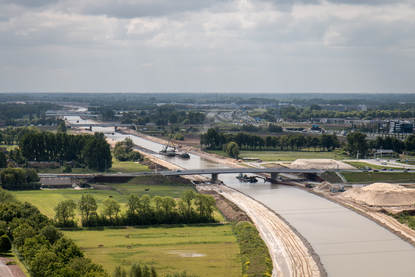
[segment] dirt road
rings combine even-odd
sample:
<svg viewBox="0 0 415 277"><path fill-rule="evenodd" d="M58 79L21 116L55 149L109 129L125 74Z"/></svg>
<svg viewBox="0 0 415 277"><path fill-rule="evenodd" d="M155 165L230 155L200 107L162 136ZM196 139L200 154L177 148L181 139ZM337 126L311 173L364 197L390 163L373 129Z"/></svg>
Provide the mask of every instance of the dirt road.
<svg viewBox="0 0 415 277"><path fill-rule="evenodd" d="M11 259L0 257L0 277L25 277L25 275L22 271L17 265L13 264L11 265L7 265L7 262L13 261Z"/></svg>

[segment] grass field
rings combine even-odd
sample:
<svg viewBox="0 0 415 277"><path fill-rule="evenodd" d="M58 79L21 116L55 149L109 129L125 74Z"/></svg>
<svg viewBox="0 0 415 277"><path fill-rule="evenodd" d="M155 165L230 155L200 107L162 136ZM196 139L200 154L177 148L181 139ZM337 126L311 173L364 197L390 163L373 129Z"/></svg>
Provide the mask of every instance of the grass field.
<svg viewBox="0 0 415 277"><path fill-rule="evenodd" d="M241 264L239 256L239 248L230 225L221 225L211 226L162 227L150 228L129 228L115 229L107 228L99 230L65 231L66 235L74 240L85 252L87 257L100 264L111 274L117 265L128 267L132 264L138 262L154 266L161 274L186 270L188 273L192 273L202 277L207 276L223 276L232 277L241 276Z"/></svg>
<svg viewBox="0 0 415 277"><path fill-rule="evenodd" d="M394 183L407 182L415 182L415 174L413 173L401 172L397 173L391 172L344 172L342 174L348 182L353 183L362 183L385 182L390 182Z"/></svg>
<svg viewBox="0 0 415 277"><path fill-rule="evenodd" d="M404 168L395 167L391 167L379 165L376 165L363 162L346 161L348 162L345 162L357 168L362 169L368 168L375 169L402 169Z"/></svg>
<svg viewBox="0 0 415 277"><path fill-rule="evenodd" d="M166 178L161 176L157 177L151 176L147 176L143 177L137 177L131 180L127 183L117 184L102 184L110 188L106 190L99 190L95 189L87 190L60 189L50 190L18 191L12 192L19 201L26 201L38 207L41 212L51 218L55 216L54 207L61 201L70 199L77 201L80 199L82 194L87 193L92 194L95 198L99 207L102 203L102 202L110 197L120 203L121 207L124 208L128 200L130 194L142 195L144 194L165 196L180 197L186 190L193 189L192 185L189 183L179 183L178 178ZM144 190L149 189L148 192Z"/></svg>
<svg viewBox="0 0 415 277"><path fill-rule="evenodd" d="M325 151L321 152L315 151L241 151L240 158L253 158L260 159L263 161L293 161L297 159L332 159L339 160L349 158L336 151L329 152ZM208 151L208 152L217 154L223 156L227 156L225 152L217 150L218 151Z"/></svg>
<svg viewBox="0 0 415 277"><path fill-rule="evenodd" d="M0 144L0 148L6 148L7 151L13 150L17 148L19 146L17 145L10 145Z"/></svg>

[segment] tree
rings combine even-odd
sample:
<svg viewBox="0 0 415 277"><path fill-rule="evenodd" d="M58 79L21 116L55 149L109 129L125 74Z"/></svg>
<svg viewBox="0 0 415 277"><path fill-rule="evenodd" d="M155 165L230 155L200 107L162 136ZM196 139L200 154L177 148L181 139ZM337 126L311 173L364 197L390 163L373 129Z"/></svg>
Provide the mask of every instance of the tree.
<svg viewBox="0 0 415 277"><path fill-rule="evenodd" d="M189 190L185 192L182 198L179 202L179 207L182 211L183 216L189 218L190 218L193 210L192 207L192 202L195 197L195 195L194 191L190 190Z"/></svg>
<svg viewBox="0 0 415 277"><path fill-rule="evenodd" d="M174 199L172 197L166 196L162 198L162 202L161 205L164 211L164 215L167 217L171 214L173 213L175 206L176 208L176 203Z"/></svg>
<svg viewBox="0 0 415 277"><path fill-rule="evenodd" d="M352 157L353 156L357 156L362 157L366 156L366 155L368 151L368 144L366 139L366 135L359 132L352 132L354 133L349 133L347 136L347 144L346 149Z"/></svg>
<svg viewBox="0 0 415 277"><path fill-rule="evenodd" d="M4 153L0 151L0 168L6 168L7 166L7 158L5 154L6 153Z"/></svg>
<svg viewBox="0 0 415 277"><path fill-rule="evenodd" d="M112 167L112 158L109 144L107 143L103 134L101 133L95 133L93 138L88 139L87 143L82 151L82 155L88 168L93 169L100 171L104 171Z"/></svg>
<svg viewBox="0 0 415 277"><path fill-rule="evenodd" d="M57 128L57 132L64 133L66 133L67 129L66 124L65 126L65 121L61 120L58 125Z"/></svg>
<svg viewBox="0 0 415 277"><path fill-rule="evenodd" d="M127 214L130 216L137 216L139 215L140 207L140 199L138 196L134 195L130 195L129 200L128 198L127 208L128 206Z"/></svg>
<svg viewBox="0 0 415 277"><path fill-rule="evenodd" d="M75 225L74 219L75 215L76 203L72 200L65 200L58 203L58 204L55 208L55 219L58 225L61 226L66 227L70 227Z"/></svg>
<svg viewBox="0 0 415 277"><path fill-rule="evenodd" d="M35 277L48 276L56 276L55 273L62 266L59 262L57 255L53 251L49 250L47 246L42 246L36 253L30 263L30 270L31 276Z"/></svg>
<svg viewBox="0 0 415 277"><path fill-rule="evenodd" d="M83 225L89 225L92 217L97 215L96 214L97 209L97 205L96 201L92 195L87 194L83 194L78 204L78 207L81 213L81 214Z"/></svg>
<svg viewBox="0 0 415 277"><path fill-rule="evenodd" d="M197 207L199 214L200 217L205 218L211 218L213 212L215 201L213 197L209 195L199 194L197 194L195 199L195 203Z"/></svg>
<svg viewBox="0 0 415 277"><path fill-rule="evenodd" d="M142 195L140 199L140 203L139 210L142 216L147 217L152 214L151 199L151 198L149 195L145 194L143 195Z"/></svg>
<svg viewBox="0 0 415 277"><path fill-rule="evenodd" d="M405 141L405 146L406 150L411 151L415 151L415 135L411 135L407 137Z"/></svg>
<svg viewBox="0 0 415 277"><path fill-rule="evenodd" d="M238 159L239 153L239 147L237 143L235 142L229 142L226 146L226 152L229 156L233 158Z"/></svg>
<svg viewBox="0 0 415 277"><path fill-rule="evenodd" d="M120 211L120 206L115 200L111 199L107 199L103 202L104 206L103 214L108 217L110 221L112 221L116 218L117 218Z"/></svg>
<svg viewBox="0 0 415 277"><path fill-rule="evenodd" d="M141 159L141 157L140 153L133 151L133 147L134 145L131 139L127 137L124 141L118 142L116 144L114 148L114 155L117 160L122 161L136 161Z"/></svg>

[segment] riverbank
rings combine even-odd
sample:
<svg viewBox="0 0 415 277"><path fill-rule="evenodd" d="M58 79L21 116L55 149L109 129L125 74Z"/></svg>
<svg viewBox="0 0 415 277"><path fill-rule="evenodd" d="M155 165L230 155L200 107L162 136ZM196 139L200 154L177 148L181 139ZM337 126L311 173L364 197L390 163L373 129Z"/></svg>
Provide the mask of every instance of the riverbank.
<svg viewBox="0 0 415 277"><path fill-rule="evenodd" d="M312 249L310 244L288 225L286 221L262 204L248 196L238 191L223 185L199 185L195 187L201 192L206 192L213 191L232 202L248 215L255 224L261 236L268 247L274 268L273 276L307 276L314 277L327 275L318 257ZM190 152L199 156L204 159L226 166L235 167L243 167L234 160L206 153L198 149L189 146L185 146L179 149ZM132 130L123 131L124 134L136 135L148 140L161 144L168 144L165 140L141 134ZM175 168L176 166L163 160L156 158L154 162L161 162L164 164L170 164L169 168Z"/></svg>

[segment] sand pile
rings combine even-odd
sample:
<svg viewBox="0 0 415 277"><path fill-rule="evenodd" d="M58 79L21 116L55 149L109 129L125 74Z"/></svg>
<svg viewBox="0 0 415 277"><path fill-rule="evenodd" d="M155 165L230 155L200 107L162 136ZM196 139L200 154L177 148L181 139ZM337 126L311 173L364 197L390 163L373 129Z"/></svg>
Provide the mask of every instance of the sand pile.
<svg viewBox="0 0 415 277"><path fill-rule="evenodd" d="M338 161L331 159L298 159L291 163L289 167L295 169L355 169L354 167L350 165L340 161Z"/></svg>
<svg viewBox="0 0 415 277"><path fill-rule="evenodd" d="M376 183L360 188L353 188L341 194L343 197L351 199L358 202L372 206L392 206L415 205L415 189L410 189L396 184L382 183Z"/></svg>

